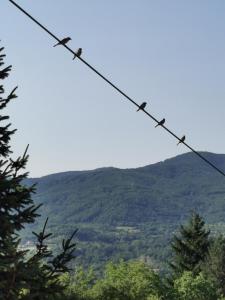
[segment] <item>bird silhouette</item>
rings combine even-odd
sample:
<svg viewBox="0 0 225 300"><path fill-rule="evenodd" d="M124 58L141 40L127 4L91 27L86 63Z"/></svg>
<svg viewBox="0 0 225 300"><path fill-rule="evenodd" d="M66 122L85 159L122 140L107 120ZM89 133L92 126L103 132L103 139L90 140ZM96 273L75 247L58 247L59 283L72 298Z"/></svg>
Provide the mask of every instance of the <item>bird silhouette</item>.
<svg viewBox="0 0 225 300"><path fill-rule="evenodd" d="M184 142L186 137L185 138L185 134L179 141L177 145L179 145L179 144Z"/></svg>
<svg viewBox="0 0 225 300"><path fill-rule="evenodd" d="M145 102L143 102L139 107L137 111L142 110L146 107L147 103Z"/></svg>
<svg viewBox="0 0 225 300"><path fill-rule="evenodd" d="M79 48L75 53L74 58L73 56L73 61L76 57L80 57L82 53L82 48Z"/></svg>
<svg viewBox="0 0 225 300"><path fill-rule="evenodd" d="M64 38L56 44L52 47L55 47L59 45L64 45L68 43L71 39L70 37L65 37L67 38Z"/></svg>
<svg viewBox="0 0 225 300"><path fill-rule="evenodd" d="M162 120L158 122L158 124L154 127L156 128L158 126L162 126L165 122L165 118L162 119Z"/></svg>

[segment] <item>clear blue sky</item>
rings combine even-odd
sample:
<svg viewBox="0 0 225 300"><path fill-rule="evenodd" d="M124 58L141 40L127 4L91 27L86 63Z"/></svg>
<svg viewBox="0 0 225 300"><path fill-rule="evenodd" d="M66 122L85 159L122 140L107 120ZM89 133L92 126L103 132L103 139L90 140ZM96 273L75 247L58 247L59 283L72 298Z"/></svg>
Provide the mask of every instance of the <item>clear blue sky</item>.
<svg viewBox="0 0 225 300"><path fill-rule="evenodd" d="M147 110L160 119L165 117L167 126L180 136L186 134L188 143L198 150L204 150L219 153L225 153L224 122L225 108L225 1L195 0L140 0L116 0L112 1L98 0L67 0L63 1L47 0L32 1L28 0L20 0L19 3L59 37L71 36L70 46L75 49L82 46L84 58L140 103L144 101L148 102ZM22 154L26 144L30 144L30 161L28 167L31 176L39 176L62 171L89 169L106 166L125 168L142 166L172 157L187 151L184 145L176 146L176 141L160 128L154 129L154 123L141 112L136 113L135 108L79 61L72 61L72 56L62 47L52 48L55 41L26 17L6 0L1 0L1 18L0 39L6 48L7 62L13 65L13 71L7 83L9 89L19 84L18 93L19 97L9 109L12 124L19 130L13 140L13 148L16 155Z"/></svg>

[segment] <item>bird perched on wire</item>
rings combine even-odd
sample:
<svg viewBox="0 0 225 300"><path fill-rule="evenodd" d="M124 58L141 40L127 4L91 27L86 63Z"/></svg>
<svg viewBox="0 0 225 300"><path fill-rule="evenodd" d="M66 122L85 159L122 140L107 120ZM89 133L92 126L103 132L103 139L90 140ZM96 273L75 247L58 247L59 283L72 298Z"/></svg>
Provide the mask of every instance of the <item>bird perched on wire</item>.
<svg viewBox="0 0 225 300"><path fill-rule="evenodd" d="M82 48L79 48L75 53L74 58L73 56L73 61L76 57L80 57L82 53Z"/></svg>
<svg viewBox="0 0 225 300"><path fill-rule="evenodd" d="M67 38L64 38L56 44L52 47L54 47L60 45L65 45L72 39L69 37L65 37Z"/></svg>
<svg viewBox="0 0 225 300"><path fill-rule="evenodd" d="M156 128L158 126L162 126L165 122L165 118L162 119L162 120L158 122L158 124L154 127Z"/></svg>
<svg viewBox="0 0 225 300"><path fill-rule="evenodd" d="M145 102L143 102L139 107L137 111L142 110L146 107L147 103Z"/></svg>
<svg viewBox="0 0 225 300"><path fill-rule="evenodd" d="M179 141L177 145L179 145L179 144L184 142L186 137L185 138L185 134Z"/></svg>

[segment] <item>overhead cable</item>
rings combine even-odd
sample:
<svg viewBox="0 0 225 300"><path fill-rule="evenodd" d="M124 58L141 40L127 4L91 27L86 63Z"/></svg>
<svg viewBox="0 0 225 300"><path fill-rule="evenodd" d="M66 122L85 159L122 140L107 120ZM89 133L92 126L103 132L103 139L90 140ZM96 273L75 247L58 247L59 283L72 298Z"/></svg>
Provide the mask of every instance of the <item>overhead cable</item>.
<svg viewBox="0 0 225 300"><path fill-rule="evenodd" d="M164 121L161 125L160 123L161 121L156 119L155 117L143 108L144 109L141 108L142 111L155 122L158 124L171 135L178 140L178 142L183 144L196 155L201 159L204 161L218 172L225 177L225 173L211 162L205 157L200 153L194 149L188 144L184 141L185 137L179 138L177 135L164 125ZM89 68L110 85L134 105L140 109L140 105L130 97L112 82L99 72L96 68L91 65L79 55L75 52L69 47L65 44L61 44L65 48L70 52L77 58L81 61ZM60 39L38 21L26 11L14 1L13 0L9 0L9 2L10 2L22 12L34 22L50 35L57 41L60 43L61 39Z"/></svg>

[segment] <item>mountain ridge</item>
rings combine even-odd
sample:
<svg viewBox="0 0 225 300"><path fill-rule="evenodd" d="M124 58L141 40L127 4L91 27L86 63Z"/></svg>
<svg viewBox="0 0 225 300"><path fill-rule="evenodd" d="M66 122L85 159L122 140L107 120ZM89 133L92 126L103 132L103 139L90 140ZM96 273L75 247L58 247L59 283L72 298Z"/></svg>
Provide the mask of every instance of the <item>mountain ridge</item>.
<svg viewBox="0 0 225 300"><path fill-rule="evenodd" d="M72 232L75 228L79 228L78 236L78 261L86 266L94 265L99 267L108 260L121 258L128 259L146 256L150 258L154 266L166 269L166 261L168 261L170 250L170 240L174 232L178 229L180 224L185 223L190 214L194 210L201 214L208 224L213 227L213 231L225 232L225 178L192 153L186 153L164 161L138 168L122 169L110 167L92 170L63 172L32 179L27 179L26 184L37 183L37 192L33 197L36 204L44 203L40 210L41 217L32 229L25 232L23 241L32 240L31 230L36 231L43 225L46 217L49 217L49 229L54 235L52 243L56 248L60 244L60 240ZM225 154L217 154L206 152L200 152L207 158L225 171Z"/></svg>
<svg viewBox="0 0 225 300"><path fill-rule="evenodd" d="M56 214L64 207L62 220L58 215L60 223L66 220L70 222L88 222L126 225L145 222L150 218L167 221L177 215L177 220L180 219L179 215L185 216L192 209L198 209L207 216L211 216L209 203L211 198L218 203L214 207L220 215L224 208L220 199L214 196L222 195L225 191L225 182L222 176L192 153L186 153L164 161L138 168L122 169L112 167L100 168L93 170L75 171L71 171L53 174L38 178L34 178L28 179L28 182L37 182L37 193L33 198L39 202L43 202L45 207L43 211L45 216L45 211ZM219 167L225 170L225 154L216 154L208 152L201 152L205 157L209 159Z"/></svg>
<svg viewBox="0 0 225 300"><path fill-rule="evenodd" d="M194 153L190 152L185 152L187 153L180 154L176 156L172 157L153 163L142 166L136 167L132 167L122 168L111 166L101 167L92 169L76 170L61 171L61 172L52 173L40 176L29 177L29 179L33 179L31 180L45 178L51 176L57 175L58 174L62 174L75 173L75 172L79 173L86 172L90 172L98 170L110 169L127 170L133 170L140 169L167 162L168 161L172 161L170 160L181 158L187 155L195 155ZM225 154L221 153L215 153L207 151L198 151L198 152L207 158L209 156L224 156L225 158ZM201 159L196 156L196 158L200 160Z"/></svg>

